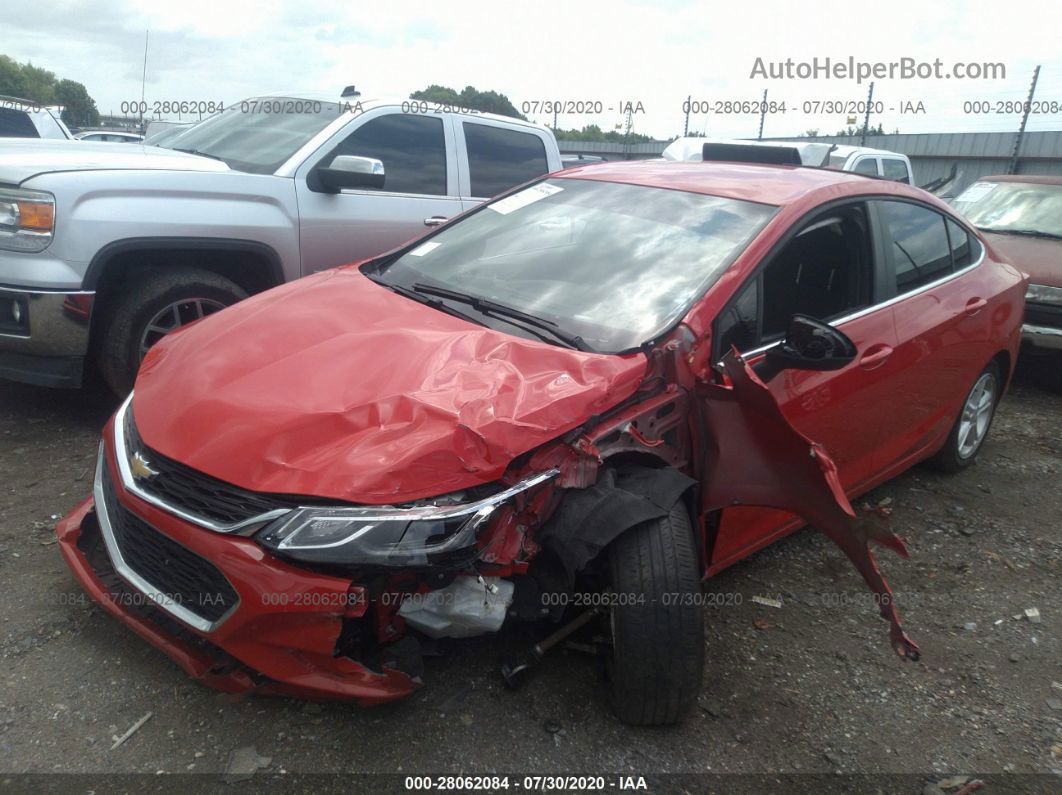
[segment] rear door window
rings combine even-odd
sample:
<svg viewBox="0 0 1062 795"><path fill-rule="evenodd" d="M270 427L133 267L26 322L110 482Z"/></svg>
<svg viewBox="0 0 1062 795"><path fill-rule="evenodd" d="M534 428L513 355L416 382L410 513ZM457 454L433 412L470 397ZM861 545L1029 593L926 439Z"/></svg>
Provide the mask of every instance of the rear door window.
<svg viewBox="0 0 1062 795"><path fill-rule="evenodd" d="M933 210L914 203L895 201L880 201L879 205L890 242L891 256L894 268L896 294L908 293L952 273L952 252L947 233L944 216Z"/></svg>
<svg viewBox="0 0 1062 795"><path fill-rule="evenodd" d="M884 178L910 184L910 174L906 162L897 158L883 158L882 161L884 172Z"/></svg>
<svg viewBox="0 0 1062 795"><path fill-rule="evenodd" d="M544 143L538 135L495 126L464 122L463 127L467 150L471 184L470 188L471 196L478 198L489 198L517 185L549 172Z"/></svg>
<svg viewBox="0 0 1062 795"><path fill-rule="evenodd" d="M36 138L40 137L35 126L27 113L11 108L0 107L0 137L17 137Z"/></svg>

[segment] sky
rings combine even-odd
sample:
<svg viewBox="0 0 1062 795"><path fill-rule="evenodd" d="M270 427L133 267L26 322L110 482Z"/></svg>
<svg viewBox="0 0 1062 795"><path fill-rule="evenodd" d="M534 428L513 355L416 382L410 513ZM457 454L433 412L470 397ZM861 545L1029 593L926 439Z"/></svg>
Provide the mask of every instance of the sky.
<svg viewBox="0 0 1062 795"><path fill-rule="evenodd" d="M430 84L501 91L533 120L552 125L552 114L534 111L534 102L584 103L556 120L563 129L595 123L608 130L624 123L623 105L631 102L633 131L663 139L683 134L687 96L694 99L689 129L726 137L756 137L760 124L757 103L766 91L776 110L765 118L763 137L796 135L812 129L828 135L847 125L849 104L866 101L870 80L771 78L752 74L757 63L846 61L875 62L941 62L945 73L956 63L1003 64L1006 78L875 79L872 122L891 132L1016 131L1035 65L1043 65L1036 94L1047 112L1031 114L1027 130L1062 129L1062 4L1056 2L927 0L868 3L767 0L751 3L628 0L519 3L477 2L283 2L276 0L189 0L140 3L127 0L39 0L8 4L0 32L0 53L84 83L102 112L119 112L122 102L147 101L239 102L242 98L300 90L335 91L354 83L366 97L405 96ZM696 111L735 101L737 113ZM142 88L145 31L150 31L145 84Z"/></svg>

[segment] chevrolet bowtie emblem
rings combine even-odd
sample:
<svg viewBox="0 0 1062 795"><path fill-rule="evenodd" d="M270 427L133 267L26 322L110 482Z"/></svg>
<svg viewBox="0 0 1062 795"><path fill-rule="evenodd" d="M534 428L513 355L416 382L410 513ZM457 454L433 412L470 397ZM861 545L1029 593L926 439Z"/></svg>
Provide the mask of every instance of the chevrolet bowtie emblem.
<svg viewBox="0 0 1062 795"><path fill-rule="evenodd" d="M130 460L130 467L132 475L135 480L149 480L157 476L159 472L153 469L147 460L142 456L140 452L135 452Z"/></svg>

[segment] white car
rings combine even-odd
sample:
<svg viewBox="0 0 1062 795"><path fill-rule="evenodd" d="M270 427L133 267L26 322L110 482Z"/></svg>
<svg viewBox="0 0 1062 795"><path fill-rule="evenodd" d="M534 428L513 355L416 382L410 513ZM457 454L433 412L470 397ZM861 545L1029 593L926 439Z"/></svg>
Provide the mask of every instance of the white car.
<svg viewBox="0 0 1062 795"><path fill-rule="evenodd" d="M0 138L31 138L61 140L68 140L73 137L61 118L61 108L42 105L33 101L0 95Z"/></svg>
<svg viewBox="0 0 1062 795"><path fill-rule="evenodd" d="M758 141L697 137L683 137L675 140L663 151L662 158L672 160L699 161L703 159L704 145L728 147L765 147L778 150L783 148L794 150L801 164L882 177L908 184L914 184L912 167L907 156L899 153L866 147L805 141Z"/></svg>
<svg viewBox="0 0 1062 795"><path fill-rule="evenodd" d="M134 133L112 130L93 130L81 132L75 135L76 140L96 142L129 143L142 143L144 136Z"/></svg>

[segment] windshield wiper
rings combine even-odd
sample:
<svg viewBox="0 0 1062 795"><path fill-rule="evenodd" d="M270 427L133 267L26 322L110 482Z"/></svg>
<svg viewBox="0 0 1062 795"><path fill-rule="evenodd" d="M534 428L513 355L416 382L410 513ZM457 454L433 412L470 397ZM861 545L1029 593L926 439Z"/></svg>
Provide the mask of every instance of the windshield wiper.
<svg viewBox="0 0 1062 795"><path fill-rule="evenodd" d="M205 157L223 162L227 162L222 157L208 153L195 149L178 148L174 146L173 151L178 151L191 154Z"/></svg>
<svg viewBox="0 0 1062 795"><path fill-rule="evenodd" d="M366 276L372 281L396 293L419 303L479 326L483 326L481 322L436 298L434 299L428 296L397 284L392 284L370 276Z"/></svg>
<svg viewBox="0 0 1062 795"><path fill-rule="evenodd" d="M977 227L980 231L992 233L1025 236L1056 240L1062 240L1062 235L1033 229L1021 229L998 227Z"/></svg>
<svg viewBox="0 0 1062 795"><path fill-rule="evenodd" d="M437 296L469 305L487 316L497 316L511 321L515 320L546 331L558 340L579 351L590 352L595 351L582 337L560 329L556 323L499 303L464 293L416 282L411 288L417 292Z"/></svg>

